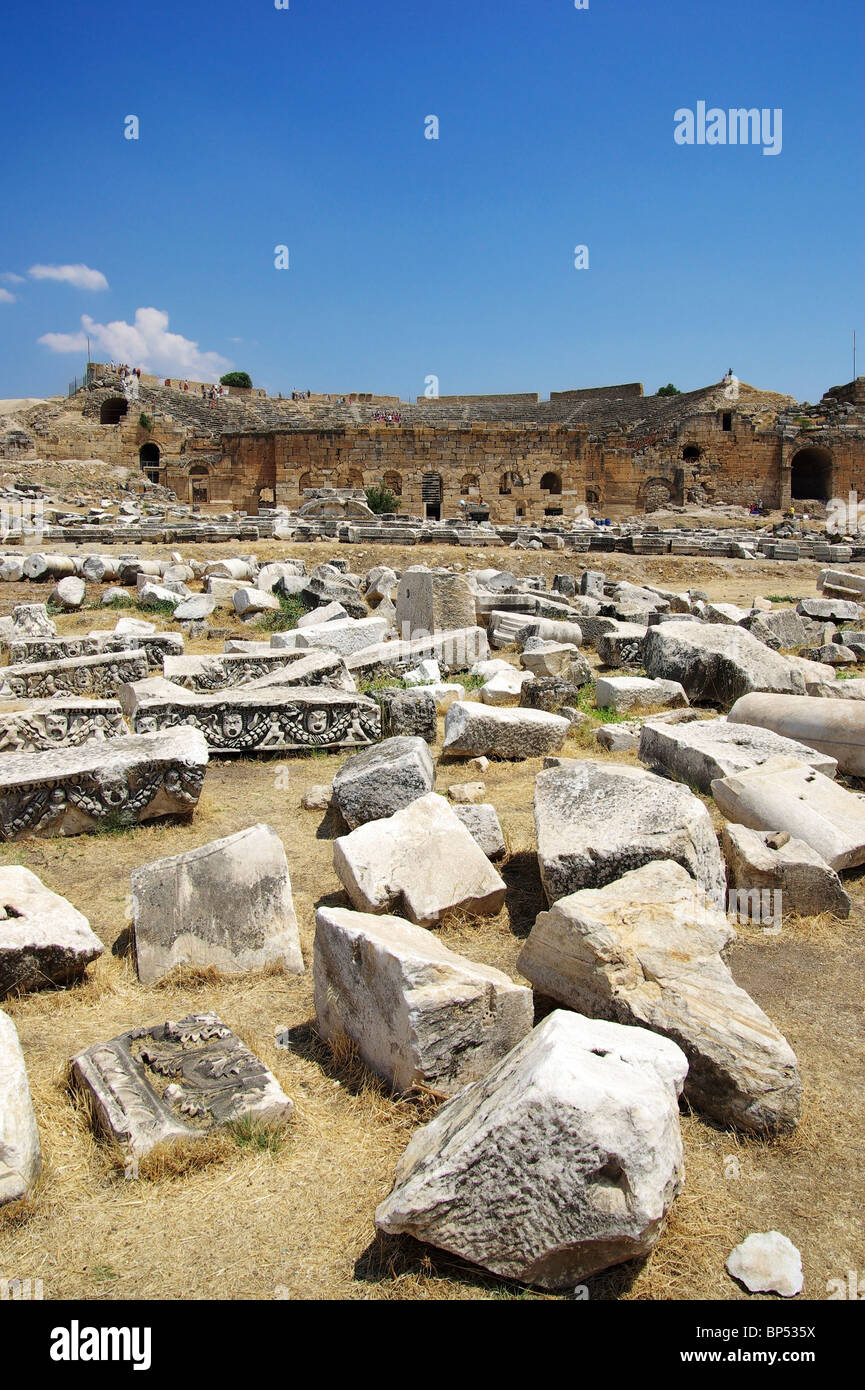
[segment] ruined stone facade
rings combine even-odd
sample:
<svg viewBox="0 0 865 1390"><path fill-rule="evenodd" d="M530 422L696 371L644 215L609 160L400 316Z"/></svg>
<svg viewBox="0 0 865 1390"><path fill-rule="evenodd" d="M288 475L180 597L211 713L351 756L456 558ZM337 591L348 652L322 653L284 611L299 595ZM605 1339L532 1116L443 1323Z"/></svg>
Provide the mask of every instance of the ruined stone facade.
<svg viewBox="0 0 865 1390"><path fill-rule="evenodd" d="M361 489L383 483L395 496L399 513L445 519L480 512L496 523L560 521L566 524L583 515L616 516L674 505L718 502L775 508L865 493L865 379L829 390L817 406L799 405L791 398L729 381L679 396L644 396L640 384L553 393L546 402L531 394L490 397L444 397L403 404L385 397L312 397L299 402L236 394L210 405L202 396L141 381L139 398L128 403L119 384L105 374L52 412L50 402L20 418L18 430L42 458L99 458L131 468L141 479L170 488L179 499L207 510L240 509L252 515L267 506L300 507L309 488ZM18 437L9 443L18 458L26 447Z"/></svg>

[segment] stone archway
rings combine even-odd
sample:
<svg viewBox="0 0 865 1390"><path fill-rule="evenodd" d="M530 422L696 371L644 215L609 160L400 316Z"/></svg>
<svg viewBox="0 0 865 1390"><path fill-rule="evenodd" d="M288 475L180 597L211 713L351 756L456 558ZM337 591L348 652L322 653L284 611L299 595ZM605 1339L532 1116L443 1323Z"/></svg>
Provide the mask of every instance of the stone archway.
<svg viewBox="0 0 865 1390"><path fill-rule="evenodd" d="M141 471L150 482L159 484L160 480L160 451L158 446L151 441L141 446L139 453L139 466Z"/></svg>
<svg viewBox="0 0 865 1390"><path fill-rule="evenodd" d="M650 512L660 509L670 504L674 499L674 486L668 480L661 478L651 478L646 483L643 502L645 512Z"/></svg>
<svg viewBox="0 0 865 1390"><path fill-rule="evenodd" d="M128 400L123 396L115 396L104 400L100 408L100 424L107 425L116 425L128 413Z"/></svg>
<svg viewBox="0 0 865 1390"><path fill-rule="evenodd" d="M791 499L828 502L832 494L832 457L829 451L820 447L810 446L797 450L791 461Z"/></svg>
<svg viewBox="0 0 865 1390"><path fill-rule="evenodd" d="M541 491L553 496L558 496L562 494L562 482L561 475L554 471L550 471L543 474L540 480L540 485Z"/></svg>

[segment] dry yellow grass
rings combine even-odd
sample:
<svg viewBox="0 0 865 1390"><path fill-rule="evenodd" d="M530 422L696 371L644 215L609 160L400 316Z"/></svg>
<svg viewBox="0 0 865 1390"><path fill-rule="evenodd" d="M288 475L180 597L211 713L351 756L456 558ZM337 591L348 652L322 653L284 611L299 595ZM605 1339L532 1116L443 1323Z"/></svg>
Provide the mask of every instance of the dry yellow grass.
<svg viewBox="0 0 865 1390"><path fill-rule="evenodd" d="M24 863L86 913L107 949L80 985L6 1001L25 1050L45 1160L43 1177L28 1202L0 1212L0 1276L42 1278L46 1298L107 1299L389 1298L421 1300L538 1297L410 1240L377 1237L372 1218L409 1136L437 1104L427 1095L394 1096L359 1063L353 1048L325 1045L315 1032L311 971L300 977L267 972L232 979L188 970L152 989L139 985L127 950L129 874L134 867L266 820L286 843L305 959L311 967L315 904L344 901L331 864L334 816L299 809L306 788L332 779L342 755L252 760L213 759L193 822L149 824L118 835L18 842L0 847L0 863ZM722 1267L730 1248L752 1230L782 1229L803 1251L807 1297L823 1298L827 1280L865 1266L861 1217L865 1185L865 1047L861 1024L861 978L865 961L863 876L853 875L848 885L856 903L851 921L792 919L778 938L743 928L730 956L733 972L783 1030L799 1055L805 1091L805 1116L797 1134L771 1145L723 1132L694 1115L683 1116L687 1184L652 1258L589 1281L592 1298L659 1299L743 1298ZM272 1069L297 1108L280 1137L228 1134L153 1160L139 1180L126 1180L118 1152L94 1135L86 1112L68 1090L68 1059L87 1046L132 1027L201 1009L214 1009ZM535 851L530 789L541 760L520 764L492 762L484 778L509 843L506 906L493 920L452 913L444 928L448 947L515 974L518 951L543 903ZM342 548L356 570L380 561L511 565L523 572L581 569L589 557L411 549L401 553L371 548ZM627 556L601 557L606 571L678 587L707 582L708 562L675 567ZM720 572L730 564L717 562L712 598L744 599L741 587L793 592L793 566L746 567L747 580ZM341 551L334 545L294 548L311 563ZM457 761L442 762L438 788L461 778ZM287 553L284 546L254 547L262 557ZM289 791L277 790L278 767L287 767ZM586 756L573 738L564 752ZM100 614L87 615L87 626L101 625Z"/></svg>

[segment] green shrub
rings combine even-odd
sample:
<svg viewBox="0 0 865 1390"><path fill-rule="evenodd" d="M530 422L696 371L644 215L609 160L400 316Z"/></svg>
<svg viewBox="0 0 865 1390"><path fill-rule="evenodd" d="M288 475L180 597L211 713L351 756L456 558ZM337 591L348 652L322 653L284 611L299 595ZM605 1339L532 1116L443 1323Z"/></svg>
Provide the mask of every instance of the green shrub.
<svg viewBox="0 0 865 1390"><path fill-rule="evenodd" d="M266 631L277 632L292 630L297 626L298 619L311 610L302 598L298 595L293 596L277 595L280 605L279 610L274 610L264 614L258 624L259 628Z"/></svg>
<svg viewBox="0 0 865 1390"><path fill-rule="evenodd" d="M366 500L370 510L377 514L396 512L398 507L397 499L393 493L387 488L382 480L376 485L371 486L366 489Z"/></svg>
<svg viewBox="0 0 865 1390"><path fill-rule="evenodd" d="M672 383L669 383L665 386L659 388L656 394L658 396L672 396L682 394L681 390Z"/></svg>
<svg viewBox="0 0 865 1390"><path fill-rule="evenodd" d="M220 384L231 387L246 388L251 388L253 383L249 374L244 371L231 371L220 377Z"/></svg>
<svg viewBox="0 0 865 1390"><path fill-rule="evenodd" d="M139 413L139 420L138 422L141 429L148 432L152 430L152 418L144 412Z"/></svg>

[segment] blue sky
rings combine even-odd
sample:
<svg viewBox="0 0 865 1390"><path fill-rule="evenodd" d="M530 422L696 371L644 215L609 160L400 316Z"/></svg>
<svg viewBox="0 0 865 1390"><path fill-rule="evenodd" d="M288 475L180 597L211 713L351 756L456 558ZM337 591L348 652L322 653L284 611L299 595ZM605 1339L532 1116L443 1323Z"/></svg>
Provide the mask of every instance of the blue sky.
<svg viewBox="0 0 865 1390"><path fill-rule="evenodd" d="M814 401L831 385L851 379L851 330L860 328L860 374L865 368L863 289L863 8L859 0L732 0L728 3L591 0L586 11L565 0L291 0L287 11L266 0L103 5L50 2L6 9L0 67L3 217L0 263L0 397L60 393L84 364L82 316L90 323L94 358L120 355L166 375L204 376L231 364L271 390L376 390L414 399L435 374L441 393L563 389L641 379L649 392L671 379L684 390L719 380L729 365L744 381ZM760 145L676 145L673 112L698 104L782 110L782 152L765 156ZM103 277L109 288L88 288L82 281L81 265ZM140 119L139 140L123 138L127 115ZM589 269L574 269L576 245L589 247ZM273 268L278 245L289 247L289 270ZM424 138L428 115L439 117L439 139Z"/></svg>

